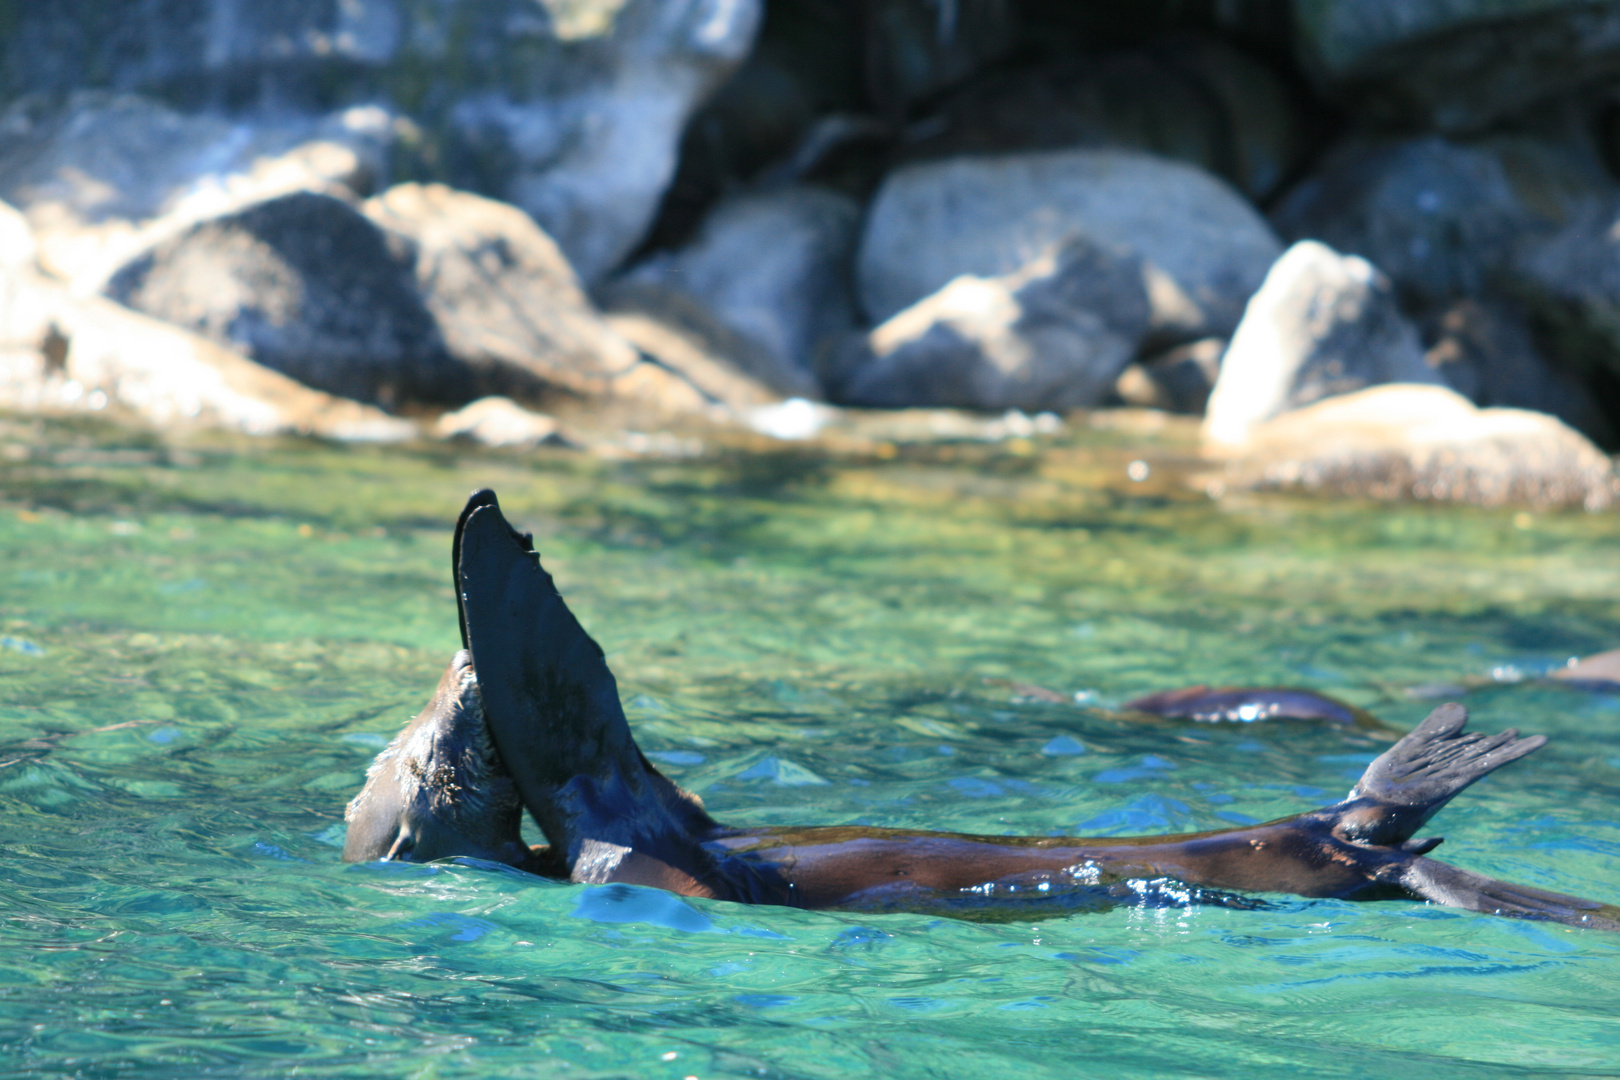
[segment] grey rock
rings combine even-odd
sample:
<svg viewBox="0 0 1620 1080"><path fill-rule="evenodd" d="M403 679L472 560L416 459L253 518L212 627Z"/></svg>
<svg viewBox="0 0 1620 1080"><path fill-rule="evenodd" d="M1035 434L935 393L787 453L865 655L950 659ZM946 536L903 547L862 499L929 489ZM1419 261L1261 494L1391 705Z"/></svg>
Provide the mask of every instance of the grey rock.
<svg viewBox="0 0 1620 1080"><path fill-rule="evenodd" d="M1319 84L1364 115L1449 130L1478 129L1533 102L1620 72L1620 6L1606 0L1295 0L1291 8L1298 58Z"/></svg>
<svg viewBox="0 0 1620 1080"><path fill-rule="evenodd" d="M1432 319L1426 361L1453 388L1479 406L1517 407L1550 414L1603 445L1614 442L1615 431L1592 390L1572 373L1549 364L1537 346L1527 313L1518 305L1500 299L1464 300L1455 302Z"/></svg>
<svg viewBox="0 0 1620 1080"><path fill-rule="evenodd" d="M448 359L434 320L418 294L412 276L391 253L380 230L350 205L327 195L296 192L194 226L129 263L110 279L107 294L132 308L196 332L317 389L389 406L408 400L443 401L472 396L466 373Z"/></svg>
<svg viewBox="0 0 1620 1080"><path fill-rule="evenodd" d="M1208 403L1204 427L1205 439L1216 444L1241 444L1256 424L1318 400L1386 382L1436 383L1440 377L1427 365L1416 329L1400 313L1390 281L1364 259L1340 254L1316 241L1302 241L1289 248L1270 270L1232 338Z"/></svg>
<svg viewBox="0 0 1620 1080"><path fill-rule="evenodd" d="M415 436L415 424L370 407L315 391L193 333L131 311L102 297L80 297L28 267L0 267L0 407L21 411L98 412L121 415L168 430L180 426L216 427L255 435L302 434L352 441L398 441Z"/></svg>
<svg viewBox="0 0 1620 1080"><path fill-rule="evenodd" d="M1174 347L1130 365L1121 373L1114 387L1115 394L1127 405L1189 415L1202 415L1219 374L1222 360L1228 344L1224 338L1207 338Z"/></svg>
<svg viewBox="0 0 1620 1080"><path fill-rule="evenodd" d="M850 404L885 407L940 406L992 410L1059 411L1101 403L1149 327L1151 309L1141 261L1080 240L1072 240L1009 275L991 278L964 275L874 329L845 362L837 397Z"/></svg>
<svg viewBox="0 0 1620 1080"><path fill-rule="evenodd" d="M649 303L629 310L609 312L608 324L641 352L645 362L616 381L615 392L620 397L651 402L665 413L717 411L731 415L779 401L784 394L753 373L760 365L768 365L768 359L719 325L707 322L703 311Z"/></svg>
<svg viewBox="0 0 1620 1080"><path fill-rule="evenodd" d="M888 177L871 205L857 260L858 296L870 320L883 321L965 273L987 278L1013 273L1054 246L1076 238L1139 258L1149 281L1152 332L1166 343L1232 331L1281 248L1269 226L1247 202L1220 179L1191 166L1126 151L1084 150L948 160L905 166Z"/></svg>
<svg viewBox="0 0 1620 1080"><path fill-rule="evenodd" d="M40 264L84 293L98 291L113 271L146 248L202 220L293 191L315 191L344 196L364 189L386 172L395 117L379 107L356 107L318 118L284 114L254 119L232 119L212 114L182 114L158 102L138 96L88 92L75 95L59 108L32 100L19 103L0 116L0 195L28 217L38 242Z"/></svg>
<svg viewBox="0 0 1620 1080"><path fill-rule="evenodd" d="M775 373L760 373L787 393L816 396L827 350L856 328L851 281L853 254L860 212L853 200L832 192L804 186L730 198L714 209L691 244L675 254L657 257L637 268L626 279L635 285L678 292L707 307L713 317L770 355Z"/></svg>
<svg viewBox="0 0 1620 1080"><path fill-rule="evenodd" d="M1581 216L1613 187L1595 160L1579 146L1520 136L1503 136L1466 142L1430 136L1399 140L1353 140L1337 148L1311 177L1288 194L1272 216L1279 231L1288 239L1318 239L1338 250L1363 256L1392 277L1408 303L1427 308L1500 286L1511 276L1515 254L1528 240L1553 232Z"/></svg>
<svg viewBox="0 0 1620 1080"><path fill-rule="evenodd" d="M613 380L640 361L634 348L609 328L589 300L559 248L528 216L516 207L438 185L403 184L365 202L360 210L390 237L413 269L416 285L450 356L466 369L478 392L541 400L559 390L579 397L610 394Z"/></svg>
<svg viewBox="0 0 1620 1080"><path fill-rule="evenodd" d="M1578 507L1596 511L1611 508L1620 496L1620 486L1609 458L1578 433L1551 416L1526 410L1502 408L1479 409L1447 387L1400 384L1376 387L1321 401L1258 425L1242 445L1224 449L1224 476L1210 482L1212 494L1231 488L1300 488L1334 495L1377 499L1461 502L1485 506L1526 505L1538 508Z"/></svg>
<svg viewBox="0 0 1620 1080"><path fill-rule="evenodd" d="M326 102L390 101L413 117L418 160L436 176L513 202L530 212L562 246L581 275L592 281L617 265L645 233L674 171L677 145L689 116L746 55L761 19L761 0L302 0L296 3L249 4L238 0L62 0L14 5L0 25L0 85L11 94L59 96L84 87L142 92L177 100L244 103L254 111L320 111Z"/></svg>

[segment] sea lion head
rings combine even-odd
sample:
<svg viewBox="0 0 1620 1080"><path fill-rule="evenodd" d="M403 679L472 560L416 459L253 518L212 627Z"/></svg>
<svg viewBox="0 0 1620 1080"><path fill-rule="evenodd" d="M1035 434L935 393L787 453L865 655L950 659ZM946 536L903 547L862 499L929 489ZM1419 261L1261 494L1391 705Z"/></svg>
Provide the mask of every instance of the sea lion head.
<svg viewBox="0 0 1620 1080"><path fill-rule="evenodd" d="M426 708L381 752L370 767L364 789L347 805L344 861L396 860L422 862L462 855L534 870L533 859L520 834L522 807L519 795L489 735L471 655L464 649L455 655Z"/></svg>

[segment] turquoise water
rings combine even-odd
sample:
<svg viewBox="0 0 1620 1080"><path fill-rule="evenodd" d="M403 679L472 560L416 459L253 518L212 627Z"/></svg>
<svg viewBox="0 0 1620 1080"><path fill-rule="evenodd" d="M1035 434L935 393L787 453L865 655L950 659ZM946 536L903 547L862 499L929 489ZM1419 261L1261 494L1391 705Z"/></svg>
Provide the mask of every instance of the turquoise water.
<svg viewBox="0 0 1620 1080"><path fill-rule="evenodd" d="M981 924L920 916L792 912L550 882L473 865L342 865L341 812L374 752L423 703L458 640L448 573L449 530L467 490L488 483L535 540L573 608L608 651L642 746L728 824L859 823L981 832L1130 834L1204 829L1282 815L1338 798L1389 735L1289 724L1237 726L1129 722L1108 709L1135 694L1193 682L1289 683L1333 692L1405 730L1430 707L1408 688L1454 682L1484 729L1516 725L1553 736L1551 746L1469 791L1434 822L1444 860L1541 887L1620 901L1620 698L1511 680L1620 643L1620 549L1615 518L1198 495L1175 477L1186 443L1083 431L1052 443L712 452L677 463L198 440L174 445L108 428L0 423L0 1074L46 1076L715 1077L1620 1075L1620 938L1401 903L1354 904L1275 897L1266 911L1138 906L1042 921ZM1128 482L1124 464L1140 454L1154 464L1147 483ZM1080 698L1054 705L1028 685Z"/></svg>

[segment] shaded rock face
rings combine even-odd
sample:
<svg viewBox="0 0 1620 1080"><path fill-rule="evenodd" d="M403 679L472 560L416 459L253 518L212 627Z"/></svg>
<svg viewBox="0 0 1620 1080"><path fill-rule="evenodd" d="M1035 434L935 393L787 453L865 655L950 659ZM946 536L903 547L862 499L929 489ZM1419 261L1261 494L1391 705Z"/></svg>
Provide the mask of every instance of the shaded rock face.
<svg viewBox="0 0 1620 1080"><path fill-rule="evenodd" d="M1614 506L1620 489L1611 461L1589 441L1553 417L1525 410L1496 408L1482 410L1444 387L1400 384L1376 387L1322 401L1255 426L1245 444L1231 450L1222 484L1254 488L1298 487L1341 496L1462 502L1486 506L1521 504L1539 508L1572 507L1600 510Z"/></svg>
<svg viewBox="0 0 1620 1080"><path fill-rule="evenodd" d="M1547 362L1536 344L1529 318L1520 306L1508 301L1463 299L1452 304L1433 319L1427 336L1433 339L1426 353L1427 364L1452 388L1479 406L1503 406L1534 410L1552 415L1603 445L1612 445L1617 433L1592 389L1573 375Z"/></svg>
<svg viewBox="0 0 1620 1080"><path fill-rule="evenodd" d="M1559 230L1585 215L1613 186L1596 162L1574 148L1530 138L1505 136L1470 144L1429 136L1405 140L1348 142L1330 155L1314 176L1294 189L1273 213L1273 220L1284 237L1319 239L1338 250L1362 256L1391 276L1408 302L1426 307L1495 289L1512 288L1517 254L1527 240Z"/></svg>
<svg viewBox="0 0 1620 1080"><path fill-rule="evenodd" d="M1330 94L1368 116L1410 124L1416 121L1446 130L1479 129L1534 102L1620 72L1620 9L1600 0L1296 0L1293 6L1296 48L1303 65Z"/></svg>
<svg viewBox="0 0 1620 1080"><path fill-rule="evenodd" d="M354 0L259 4L228 0L60 0L13 5L0 32L0 82L11 96L31 92L57 94L91 86L208 102L212 107L322 110L330 102L389 100L414 115L416 140L449 180L507 199L530 211L560 243L583 276L593 280L620 262L644 234L675 168L675 151L688 116L747 53L760 19L761 0Z"/></svg>
<svg viewBox="0 0 1620 1080"><path fill-rule="evenodd" d="M75 95L59 108L36 101L21 101L0 117L0 196L24 211L35 233L42 265L83 292L96 292L119 266L150 245L192 224L279 195L302 191L342 194L363 189L386 172L394 117L378 107L359 107L313 118L285 114L249 123L212 115L183 114L145 97L88 92Z"/></svg>
<svg viewBox="0 0 1620 1080"><path fill-rule="evenodd" d="M856 327L850 277L860 208L853 200L835 193L806 186L731 198L715 208L692 243L677 253L651 260L628 275L627 284L679 293L707 307L715 319L769 354L775 373L759 373L786 393L817 395L828 352Z"/></svg>
<svg viewBox="0 0 1620 1080"><path fill-rule="evenodd" d="M928 119L927 129L938 132L906 144L901 150L908 161L961 155L1086 148L1121 148L1151 153L1195 165L1222 177L1251 199L1265 199L1298 167L1310 144L1296 94L1267 67L1224 42L1183 35L1144 48L990 72L952 93Z"/></svg>
<svg viewBox="0 0 1620 1080"><path fill-rule="evenodd" d="M1141 261L1077 239L1009 274L994 279L965 275L878 326L844 359L836 396L847 403L880 407L937 406L997 410L1047 411L1100 404L1135 351L1150 324L1151 304Z"/></svg>
<svg viewBox="0 0 1620 1080"><path fill-rule="evenodd" d="M468 396L465 375L449 360L433 317L420 298L410 275L394 258L377 228L349 204L329 196L299 192L193 226L117 271L107 286L107 294L134 309L194 331L312 387L388 406L404 400L448 400Z"/></svg>
<svg viewBox="0 0 1620 1080"><path fill-rule="evenodd" d="M450 357L465 368L468 390L537 399L559 390L581 396L611 393L612 380L639 362L635 349L611 330L593 308L559 247L518 208L440 185L403 184L365 202L360 211L388 235L413 271L416 286Z"/></svg>
<svg viewBox="0 0 1620 1080"><path fill-rule="evenodd" d="M870 208L857 260L858 296L870 320L883 321L963 274L992 277L1013 273L1042 253L1074 238L1139 258L1149 282L1152 332L1167 342L1230 332L1281 249L1268 225L1248 203L1217 178L1190 166L1123 151L1073 151L950 160L906 166L889 175Z"/></svg>
<svg viewBox="0 0 1620 1080"><path fill-rule="evenodd" d="M1608 388L1610 398L1620 391L1620 196L1616 196L1590 207L1553 235L1526 242L1515 263L1514 291L1548 327L1547 339L1562 357L1591 373L1595 386ZM1610 418L1620 415L1620 409L1610 403Z"/></svg>
<svg viewBox="0 0 1620 1080"><path fill-rule="evenodd" d="M1243 443L1255 424L1321 399L1385 382L1436 383L1440 377L1426 364L1417 331L1399 312L1391 282L1361 257L1340 255L1319 242L1303 241L1292 246L1271 269L1232 338L1207 406L1204 437L1217 444Z"/></svg>

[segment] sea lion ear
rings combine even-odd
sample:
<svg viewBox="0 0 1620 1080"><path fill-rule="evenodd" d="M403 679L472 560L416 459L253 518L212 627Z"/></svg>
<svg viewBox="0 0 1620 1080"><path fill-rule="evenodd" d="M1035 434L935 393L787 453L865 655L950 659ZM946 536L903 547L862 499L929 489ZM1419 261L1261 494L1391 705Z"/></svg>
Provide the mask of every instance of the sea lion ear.
<svg viewBox="0 0 1620 1080"><path fill-rule="evenodd" d="M489 731L526 804L553 844L566 850L572 830L562 817L555 792L577 775L602 776L614 770L638 787L643 770L603 652L574 618L523 536L510 528L492 497L468 512L457 533L458 592Z"/></svg>

